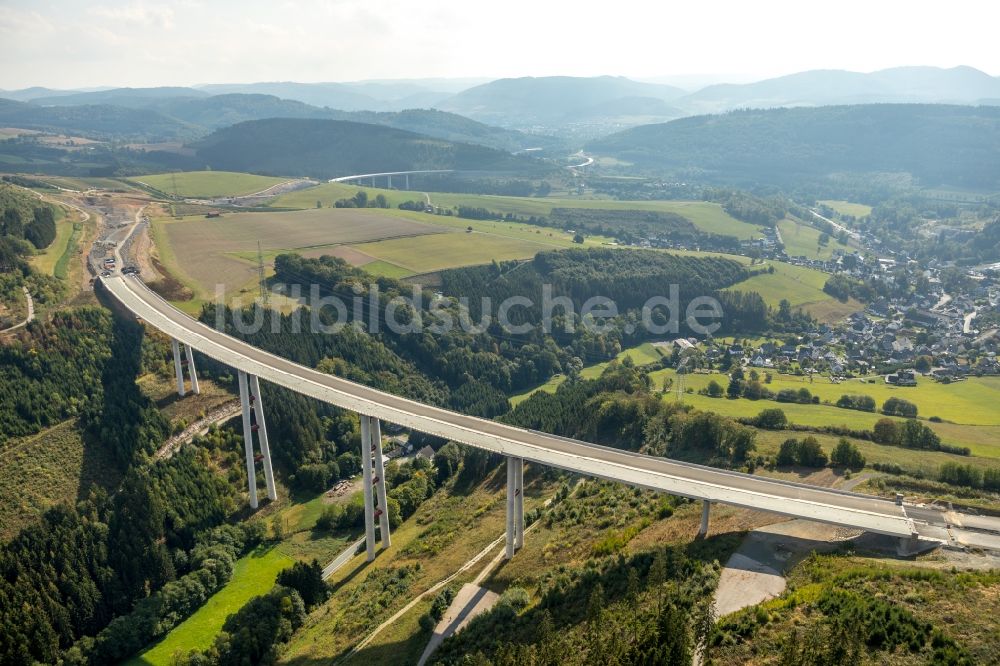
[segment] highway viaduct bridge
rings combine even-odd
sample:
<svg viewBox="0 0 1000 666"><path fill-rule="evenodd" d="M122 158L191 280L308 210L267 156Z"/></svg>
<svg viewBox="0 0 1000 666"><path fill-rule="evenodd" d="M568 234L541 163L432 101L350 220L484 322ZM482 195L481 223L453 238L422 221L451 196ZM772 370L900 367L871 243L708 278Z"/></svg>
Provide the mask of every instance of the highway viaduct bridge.
<svg viewBox="0 0 1000 666"><path fill-rule="evenodd" d="M392 189L392 176L402 176L404 183L403 190L409 190L409 176L419 174L438 174L455 173L454 169L443 169L441 170L416 170L359 174L339 177L330 179L328 182L334 183L341 182L348 182L370 180L372 187L375 187L376 178L386 178L387 185L387 189Z"/></svg>
<svg viewBox="0 0 1000 666"><path fill-rule="evenodd" d="M183 368L187 367L193 391L198 391L193 349L232 368L238 373L251 507L257 507L256 461L262 461L268 498L276 498L259 378L361 415L363 477L367 558L375 558L377 520L382 549L390 544L380 427L381 420L503 455L507 458L506 554L509 559L523 544L523 465L525 460L599 478L703 501L701 535L707 531L711 503L722 503L869 531L908 540L918 539L917 526L901 503L882 498L739 473L635 453L520 428L439 408L390 394L311 369L256 348L189 317L152 292L135 276L116 275L101 278L101 286L122 306L140 320L171 337L179 394L185 391ZM254 434L261 452L254 456Z"/></svg>

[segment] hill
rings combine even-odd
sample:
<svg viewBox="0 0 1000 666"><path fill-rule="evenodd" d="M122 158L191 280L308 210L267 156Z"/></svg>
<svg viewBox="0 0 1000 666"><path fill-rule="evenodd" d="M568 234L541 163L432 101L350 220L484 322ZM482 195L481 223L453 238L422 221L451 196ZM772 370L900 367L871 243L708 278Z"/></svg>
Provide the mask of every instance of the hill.
<svg viewBox="0 0 1000 666"><path fill-rule="evenodd" d="M714 84L676 101L690 113L711 113L744 107L766 108L782 106L807 106L879 103L935 103L978 104L989 98L1000 97L1000 79L970 67L958 67L947 69L932 67L900 67L868 73L862 73L839 70L813 70L746 84Z"/></svg>
<svg viewBox="0 0 1000 666"><path fill-rule="evenodd" d="M356 173L429 169L453 169L469 171L513 172L538 171L544 168L541 162L480 146L450 142L394 128L345 121L302 119L268 119L241 123L219 130L194 145L199 160L214 169L325 178Z"/></svg>
<svg viewBox="0 0 1000 666"><path fill-rule="evenodd" d="M383 125L452 141L471 143L511 152L537 147L553 151L565 149L565 143L558 138L541 134L529 134L515 130L496 127L479 122L457 114L431 109L410 109L397 112L346 112L330 111L328 116L336 119Z"/></svg>
<svg viewBox="0 0 1000 666"><path fill-rule="evenodd" d="M183 97L188 98L206 97L207 93L192 88L182 87L156 87L152 88L119 88L107 90L86 92L64 93L60 92L54 95L29 98L32 103L44 106L72 106L102 104L107 104L132 108L144 108L159 99Z"/></svg>
<svg viewBox="0 0 1000 666"><path fill-rule="evenodd" d="M347 110L378 110L385 106L373 96L354 90L348 85L339 83L260 82L248 84L212 84L201 86L201 90L211 95L240 93L241 94L264 94L297 101L316 106Z"/></svg>
<svg viewBox="0 0 1000 666"><path fill-rule="evenodd" d="M83 134L91 138L160 141L184 140L195 137L202 133L198 128L182 121L169 118L151 109L137 109L104 104L72 106L42 106L0 98L0 126L13 127Z"/></svg>
<svg viewBox="0 0 1000 666"><path fill-rule="evenodd" d="M22 107L10 106L11 122L20 127L58 130L106 138L142 138L153 141L197 138L217 129L245 121L272 118L320 118L352 121L393 127L452 141L474 143L512 152L537 147L562 150L562 141L543 135L529 135L513 130L492 127L458 115L441 111L412 109L401 111L353 111L315 106L293 99L284 99L268 94L232 93L211 95L193 88L157 88L139 89L123 88L96 92L69 93L32 99L29 104ZM384 85L400 94L410 92L412 102L422 95L418 86ZM94 118L89 111L79 112L69 111L70 107L90 107L94 105L106 106ZM364 90L378 90L378 84L368 84ZM117 120L111 123L101 121L109 116Z"/></svg>
<svg viewBox="0 0 1000 666"><path fill-rule="evenodd" d="M636 127L589 143L587 150L630 162L645 169L696 170L707 179L730 183L790 185L824 179L836 173L906 172L925 185L944 184L989 189L1000 189L1000 108L935 105L862 105L809 108L734 111L721 115L690 117L666 123Z"/></svg>
<svg viewBox="0 0 1000 666"><path fill-rule="evenodd" d="M331 82L309 83L285 82L262 82L247 84L212 84L199 86L198 89L212 94L233 93L266 94L303 102L312 105L346 110L393 111L415 108L429 108L456 93L485 81L484 79L440 79L421 79L371 80L352 82Z"/></svg>
<svg viewBox="0 0 1000 666"><path fill-rule="evenodd" d="M670 86L638 82L622 77L603 76L590 78L556 76L552 77L530 77L502 79L468 89L441 103L439 108L503 127L525 128L537 125L556 130L589 114L583 110L630 98L644 98L668 102L683 95L683 90ZM633 115L630 104L626 114L621 114L621 109L615 109L616 115Z"/></svg>
<svg viewBox="0 0 1000 666"><path fill-rule="evenodd" d="M562 142L547 136L528 135L518 131L493 127L456 114L433 110L413 109L395 112L351 111L317 107L290 99L280 99L271 95L251 94L226 94L197 99L179 98L160 101L155 107L162 114L209 129L216 129L245 121L272 118L306 118L340 120L392 127L446 140L477 144L508 151L516 151L531 147L562 148Z"/></svg>

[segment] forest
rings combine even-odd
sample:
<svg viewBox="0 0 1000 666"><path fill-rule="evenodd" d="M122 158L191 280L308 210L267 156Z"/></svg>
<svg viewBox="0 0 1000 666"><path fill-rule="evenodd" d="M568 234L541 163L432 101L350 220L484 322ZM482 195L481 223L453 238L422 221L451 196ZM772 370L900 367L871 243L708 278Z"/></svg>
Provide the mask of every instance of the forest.
<svg viewBox="0 0 1000 666"><path fill-rule="evenodd" d="M830 174L908 173L923 186L942 184L996 191L1000 186L996 176L1000 171L1000 108L917 104L878 104L867 105L735 110L721 115L688 117L666 123L636 127L590 142L588 150L634 163L641 168L697 173L703 181L790 188L817 182L831 184Z"/></svg>
<svg viewBox="0 0 1000 666"><path fill-rule="evenodd" d="M221 129L194 143L198 160L216 170L246 171L287 176L304 176L326 178L356 173L375 173L389 171L449 169L483 171L543 172L548 168L535 160L472 144L455 143L389 127L335 120L272 118L245 122Z"/></svg>
<svg viewBox="0 0 1000 666"><path fill-rule="evenodd" d="M107 656L129 654L129 645L143 644L191 605L198 605L225 576L225 565L191 556L205 532L227 520L236 507L236 488L192 450L150 467L147 456L167 438L169 424L134 382L143 371L145 337L139 324L112 317L104 311L87 308L58 313L52 325L32 324L17 343L3 349L9 356L2 385L6 396L24 395L32 404L4 399L3 436L33 431L76 412L89 446L106 448L123 473L123 481L113 494L95 486L76 502L56 505L0 549L0 663L56 662L62 656L70 663L107 663ZM136 612L156 620L143 623L120 620L110 634L103 632L114 618ZM172 582L207 567L181 586L166 587ZM39 419L26 418L37 411Z"/></svg>
<svg viewBox="0 0 1000 666"><path fill-rule="evenodd" d="M42 202L30 194L5 183L0 183L0 240L5 242L4 248L0 248L0 266L10 270L14 267L12 253L23 255L28 253L4 239L15 239L28 241L34 249L43 249L49 246L55 238L56 232L54 210L51 205Z"/></svg>
<svg viewBox="0 0 1000 666"><path fill-rule="evenodd" d="M551 285L553 299L564 295L573 301L576 319L566 317L561 307L552 309L552 333L562 345L571 344L572 339L564 334L566 320L578 327L583 304L587 299L599 295L610 299L616 303L620 318L613 322L615 328L626 320L633 325L633 332L615 331L623 346L627 346L649 334L637 326L639 310L653 297L667 297L671 285L677 285L681 310L696 296L712 296L724 301L725 321L738 317L765 325L768 310L760 297L743 299L721 295L720 290L747 279L752 274L738 262L718 257L694 257L639 250L624 252L603 248L541 252L532 261L526 264L511 262L442 271L442 289L445 294L468 299L469 311L473 321L479 321L483 314L483 298L497 304L512 296L527 296L534 305L510 311L510 321L515 325L530 323L539 329L543 319L543 285ZM659 308L654 308L651 320L661 325L669 315Z"/></svg>

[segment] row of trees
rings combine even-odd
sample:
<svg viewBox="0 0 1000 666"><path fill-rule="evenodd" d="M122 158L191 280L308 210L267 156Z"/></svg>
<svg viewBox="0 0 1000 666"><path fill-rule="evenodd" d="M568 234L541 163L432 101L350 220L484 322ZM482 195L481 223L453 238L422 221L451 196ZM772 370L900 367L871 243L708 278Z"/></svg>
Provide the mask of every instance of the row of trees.
<svg viewBox="0 0 1000 666"><path fill-rule="evenodd" d="M808 436L800 440L793 438L786 439L781 445L775 461L778 466L790 466L795 465L818 468L826 466L828 462L834 466L857 470L864 468L866 460L856 445L844 438L840 439L828 458L817 438L813 436Z"/></svg>
<svg viewBox="0 0 1000 666"><path fill-rule="evenodd" d="M334 203L334 208L375 208L386 209L390 207L387 199L384 194L380 193L370 199L366 191L360 190L352 197L337 199ZM317 202L319 208L322 202Z"/></svg>

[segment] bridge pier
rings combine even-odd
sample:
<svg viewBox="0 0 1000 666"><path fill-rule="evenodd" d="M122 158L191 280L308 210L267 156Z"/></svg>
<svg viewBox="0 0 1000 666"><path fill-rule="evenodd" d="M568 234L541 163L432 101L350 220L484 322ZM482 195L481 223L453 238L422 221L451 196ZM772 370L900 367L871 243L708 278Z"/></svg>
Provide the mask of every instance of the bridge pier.
<svg viewBox="0 0 1000 666"><path fill-rule="evenodd" d="M185 344L185 348L188 368L188 372L191 383L192 393L196 394L200 394L200 390L197 377L195 364L194 360L193 351L190 345Z"/></svg>
<svg viewBox="0 0 1000 666"><path fill-rule="evenodd" d="M387 178L387 189L392 189L392 184L391 175L388 175Z"/></svg>
<svg viewBox="0 0 1000 666"><path fill-rule="evenodd" d="M240 392L248 484L250 506L255 510L258 506L255 460L253 442L253 431L259 433L261 451L268 498L272 500L276 499L276 491L263 411L258 378L238 370L238 380Z"/></svg>
<svg viewBox="0 0 1000 666"><path fill-rule="evenodd" d="M374 459L374 478L376 508L381 510L379 517L379 533L382 550L390 547L391 541L385 477L384 460L381 438L380 420L370 416L370 434Z"/></svg>
<svg viewBox="0 0 1000 666"><path fill-rule="evenodd" d="M405 189L409 192L409 174L404 174L405 185Z"/></svg>
<svg viewBox="0 0 1000 666"><path fill-rule="evenodd" d="M506 550L505 555L506 559L511 559L516 551L523 547L524 520L523 515L523 459L507 456L507 502L506 525Z"/></svg>
<svg viewBox="0 0 1000 666"><path fill-rule="evenodd" d="M251 395L255 398L252 404L256 423L259 427L258 435L260 447L263 458L263 462L266 486L268 497L272 501L277 499L276 489L269 447L269 443L258 376L253 375L248 376Z"/></svg>
<svg viewBox="0 0 1000 666"><path fill-rule="evenodd" d="M375 518L379 520L379 533L382 550L391 546L391 541L384 469L384 459L382 451L380 423L379 419L361 414L360 418L361 424L361 439L365 516L367 561L372 561L375 556Z"/></svg>
<svg viewBox="0 0 1000 666"><path fill-rule="evenodd" d="M174 364L178 394L182 397L185 395L185 389L183 375L183 370L180 351L179 343L176 339L172 339L171 341Z"/></svg>
<svg viewBox="0 0 1000 666"><path fill-rule="evenodd" d="M249 393L247 383L247 375L242 371L238 371L238 379L241 402L246 464L248 479L249 503L252 509L256 509L258 505L256 482L256 475L253 448L252 429L250 413Z"/></svg>
<svg viewBox="0 0 1000 666"><path fill-rule="evenodd" d="M709 518L711 502L707 500L702 500L702 509L701 522L697 536L701 538L705 537L707 535L709 526Z"/></svg>

